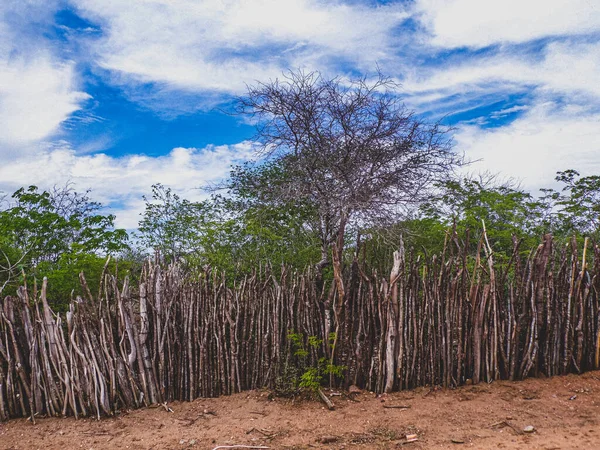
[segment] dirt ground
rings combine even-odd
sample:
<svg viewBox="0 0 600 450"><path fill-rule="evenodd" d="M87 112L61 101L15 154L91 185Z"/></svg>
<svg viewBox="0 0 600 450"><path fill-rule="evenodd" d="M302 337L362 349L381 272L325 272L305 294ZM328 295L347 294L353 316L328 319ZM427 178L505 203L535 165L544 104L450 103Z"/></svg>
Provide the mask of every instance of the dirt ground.
<svg viewBox="0 0 600 450"><path fill-rule="evenodd" d="M337 410L331 412L316 402L270 399L267 392L254 391L216 399L199 399L190 403L173 403L168 405L174 412L159 408L123 412L116 417L99 420L81 419L39 418L35 426L25 420L14 420L0 424L0 449L187 449L210 450L222 446L242 445L274 449L443 449L447 448L508 449L600 449L600 372L591 372L580 376L573 375L548 379L531 379L521 382L499 382L462 387L454 390L432 390L425 388L379 397L367 392L357 394L355 403L343 396L331 396ZM522 430L531 425L535 430L529 434Z"/></svg>

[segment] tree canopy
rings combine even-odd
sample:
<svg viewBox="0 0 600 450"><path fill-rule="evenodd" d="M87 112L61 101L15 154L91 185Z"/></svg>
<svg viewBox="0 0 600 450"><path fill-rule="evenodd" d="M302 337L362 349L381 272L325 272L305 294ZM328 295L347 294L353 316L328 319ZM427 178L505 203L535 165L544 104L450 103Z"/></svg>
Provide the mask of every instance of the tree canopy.
<svg viewBox="0 0 600 450"><path fill-rule="evenodd" d="M402 104L396 83L379 73L373 81L363 78L356 80L326 79L320 72L288 72L283 78L249 87L247 94L238 100L238 112L251 116L257 123L256 140L262 144L263 154L270 163L259 168L246 168L231 179L230 188L236 189L236 183L243 181L245 190L254 189L256 197L271 203L299 202L313 206L317 214L322 254L321 266L327 263L329 248L335 241L340 252L343 247L346 228L353 221L366 222L397 219L401 210L426 198L433 183L447 178L463 161L452 149L446 129L438 124L428 124L420 120Z"/></svg>
<svg viewBox="0 0 600 450"><path fill-rule="evenodd" d="M98 282L108 255L118 256L118 270L139 267L142 260L156 252L167 262L178 261L196 273L208 266L225 273L232 283L267 263L275 274L283 265L300 270L310 266L317 268L320 280L332 274L326 269L333 254L336 264L359 257L381 271L388 271L393 251L403 245L421 257L443 252L449 229L455 229L468 246L478 247L484 222L495 261L501 264L512 255L516 243L524 242L523 250L535 248L543 234L552 233L557 240L600 238L600 175L583 176L571 169L557 173L555 187L541 190L539 195L524 190L514 183L500 183L494 176L464 177L456 171L465 161L454 149L448 129L437 123L427 123L404 106L398 84L379 73L375 77L350 80L343 78L328 79L318 72L295 71L275 80L248 87L247 94L237 100L237 112L256 124L256 137L261 149L258 160L233 167L228 178L201 201L185 199L168 186L154 184L150 197L144 197L145 205L134 240L126 230L114 228L115 218L90 198L90 192L77 193L70 185L43 191L34 186L21 188L0 202L0 293L22 282L21 274L51 278L49 297L66 301L79 286L78 273L85 270L92 286Z"/></svg>
<svg viewBox="0 0 600 450"><path fill-rule="evenodd" d="M78 286L78 273L85 267L88 272L98 272L104 264L105 255L121 252L129 248L127 231L114 228L114 216L101 213L102 205L89 199L89 192L79 193L67 185L63 187L41 192L36 186L18 189L9 199L5 199L5 206L0 212L0 288L6 287L19 276L22 271L30 275L41 274L55 276L61 279L62 283L53 283L53 289L59 289L61 294L68 299L70 290Z"/></svg>

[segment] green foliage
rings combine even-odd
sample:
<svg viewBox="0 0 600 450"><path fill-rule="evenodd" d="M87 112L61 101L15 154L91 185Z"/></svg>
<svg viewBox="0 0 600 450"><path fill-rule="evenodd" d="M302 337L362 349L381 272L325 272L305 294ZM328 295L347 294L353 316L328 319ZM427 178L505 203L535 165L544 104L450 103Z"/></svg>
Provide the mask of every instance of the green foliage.
<svg viewBox="0 0 600 450"><path fill-rule="evenodd" d="M57 298L68 301L71 291L79 287L78 276L80 270L85 270L93 276L99 274L104 264L104 255L118 253L128 249L128 236L125 230L114 228L114 216L100 214L101 204L89 200L88 193L80 194L68 187L40 192L36 186L18 189L12 196L10 204L0 211L0 256L3 260L0 266L0 287L14 289L21 272L25 272L29 276L40 277L47 276L58 281L52 284Z"/></svg>
<svg viewBox="0 0 600 450"><path fill-rule="evenodd" d="M56 193L46 191L40 192L36 186L31 186L27 189L21 188L12 195L14 204L0 212L0 234L15 248L29 255L28 259L34 264L41 261L56 261L62 253L70 251L77 252L91 252L100 251L108 253L120 251L127 248L128 237L125 230L114 229L114 216L97 214L102 205L90 201L87 194L79 194L68 189L58 197Z"/></svg>
<svg viewBox="0 0 600 450"><path fill-rule="evenodd" d="M253 264L265 258L278 263L284 263L297 268L303 268L318 261L320 257L319 250L320 246L319 233L315 231L319 221L316 205L302 197L292 198L280 195L280 190L287 182L289 175L280 160L259 165L247 164L233 167L226 185L228 198L216 197L224 208L232 213L240 223L242 232L246 239L245 258L254 255Z"/></svg>
<svg viewBox="0 0 600 450"><path fill-rule="evenodd" d="M33 276L39 280L44 277L48 277L48 299L55 311L67 312L69 302L72 296L86 296L79 281L79 274L83 272L90 290L94 296L97 294L101 277L107 258L93 253L63 253L56 263L42 262L29 273L29 277ZM122 276L130 274L133 263L129 260L112 258L107 267L107 272L113 274L117 272Z"/></svg>
<svg viewBox="0 0 600 450"><path fill-rule="evenodd" d="M460 181L450 181L440 186L440 193L432 198L422 209L423 216L435 219L449 228L455 223L459 234L463 235L465 230L471 230L475 245L479 238L484 222L487 230L488 238L495 252L500 255L507 255L511 253L513 248L513 236L527 241L528 245L538 241L540 236L543 232L542 221L545 211L544 205L538 201L530 194L524 191L505 184L499 185L492 180L481 180L465 179Z"/></svg>
<svg viewBox="0 0 600 450"><path fill-rule="evenodd" d="M30 278L47 276L50 280L50 298L55 304L67 302L71 296L81 294L78 275L83 270L91 288L95 289L107 255L120 256L118 266L119 271L139 271L143 258L152 250L158 250L166 261L183 260L193 271L208 265L225 273L231 283L266 263L270 264L273 275L278 276L282 267L301 270L323 260L323 249L330 256L329 246L335 236L335 226L321 216L316 204L307 196L282 195L282 189L288 184L289 170L280 159L258 165L250 164L234 167L225 185L226 191L199 202L183 199L170 189L159 184L152 186L152 198L144 198L146 207L139 225L138 249L129 249L127 232L114 228L114 216L101 214L101 205L90 200L87 192L80 194L67 187L43 192L34 186L17 190L0 209L0 292L8 293L15 288L23 270ZM455 229L459 238L472 252L480 240L484 221L496 264L507 262L512 254L515 237L522 242L521 249L534 248L544 233L552 233L556 240L566 241L574 235L581 240L585 235L600 240L600 176L581 176L575 169L557 173L558 189L543 189L537 197L513 185L497 183L493 177L474 179L450 180L438 185L436 191L419 208L409 211L403 220L390 223L367 217L348 228L345 250L346 262L356 257L372 269L386 274L392 261L392 253L403 241L408 257L428 257L442 252L449 230ZM335 369L318 360L316 353L324 343L292 334L289 341L295 348L293 366L300 369L295 386L320 383L323 375L334 374ZM325 280L331 277L331 267L324 266L322 274ZM359 236L361 245L358 254L354 245ZM114 258L109 270L117 270Z"/></svg>
<svg viewBox="0 0 600 450"><path fill-rule="evenodd" d="M581 177L576 170L568 170L557 173L556 181L563 184L562 190L543 189L545 196L541 199L546 202L550 210L547 221L550 228L555 234L566 237L574 235L592 237L596 239L600 238L600 175Z"/></svg>
<svg viewBox="0 0 600 450"><path fill-rule="evenodd" d="M221 239L212 241L217 247L219 243L226 242L228 253L235 263L235 267L230 267L240 273L247 273L255 267L265 261L269 261L274 265L284 264L293 268L302 269L318 259L318 244L313 234L305 229L304 218L305 212L299 205L270 205L246 200L228 199L221 197L213 197L213 204L220 209L221 214L229 217L229 231L221 234ZM279 267L272 267L276 272Z"/></svg>
<svg viewBox="0 0 600 450"><path fill-rule="evenodd" d="M148 248L158 251L168 260L173 260L197 250L201 247L200 237L203 221L205 221L208 207L203 203L193 202L181 198L170 189L160 184L154 184L152 188L152 195L151 199L144 197L145 205L145 210L139 224L139 237L142 244Z"/></svg>
<svg viewBox="0 0 600 450"><path fill-rule="evenodd" d="M208 265L226 273L230 279L250 272L260 264L269 261L276 273L282 263L291 267L304 268L317 257L317 247L311 234L306 232L301 216L304 212L298 208L280 205L263 204L253 197L248 187L241 182L231 189L230 196L213 195L210 199L200 202L192 202L181 198L164 186L158 185L153 186L152 200L146 199L146 208L139 226L140 242L148 248L159 251L165 259L185 261L192 267ZM244 178L242 172L238 170L238 176Z"/></svg>
<svg viewBox="0 0 600 450"><path fill-rule="evenodd" d="M309 336L305 338L304 334L291 332L287 336L290 343L293 358L293 362L284 365L282 373L276 382L275 390L278 395L283 396L291 396L301 394L313 395L317 393L324 381L330 376L338 378L342 377L346 367L337 365L331 364L328 358L324 357L315 358L314 355L318 354L324 341L314 336ZM330 333L328 339L331 345L335 340L335 333Z"/></svg>
<svg viewBox="0 0 600 450"><path fill-rule="evenodd" d="M389 226L369 229L365 237L361 254L361 263L365 263L368 267L381 273L385 273L390 270L390 265L393 260L393 252L399 249L402 242L407 250L421 255L442 254L445 236L448 229L448 224L434 217L421 216L407 219Z"/></svg>
<svg viewBox="0 0 600 450"><path fill-rule="evenodd" d="M509 260L514 248L514 238L521 241L521 249L526 252L538 244L543 234L551 232L556 240L566 242L574 235L581 239L584 235L600 239L600 176L580 177L577 171L568 170L557 174L556 181L563 185L561 190L543 189L538 197L509 184L500 184L492 177L473 179L451 180L439 185L436 193L407 219L389 226L369 230L369 237L364 247L363 257L366 263L378 270L387 271L392 258L392 252L399 247L401 236L407 250L424 256L442 253L447 232L455 228L460 240L464 242L468 230L469 241L464 243L475 250L482 235L484 222L489 241L494 252L494 261L501 265Z"/></svg>

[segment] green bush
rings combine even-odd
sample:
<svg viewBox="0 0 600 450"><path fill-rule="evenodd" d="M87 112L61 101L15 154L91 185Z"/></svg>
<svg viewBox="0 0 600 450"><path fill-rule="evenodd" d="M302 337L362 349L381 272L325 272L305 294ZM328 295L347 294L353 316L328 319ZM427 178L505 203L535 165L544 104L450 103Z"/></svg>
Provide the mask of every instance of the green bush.
<svg viewBox="0 0 600 450"><path fill-rule="evenodd" d="M302 334L291 331L288 335L292 357L283 364L281 371L275 382L275 394L279 396L292 397L300 395L315 396L324 383L330 376L337 377L343 377L345 366L331 364L328 358L324 356L317 358L311 357L311 353L318 355L324 340L311 336L306 337ZM328 337L331 346L335 339L335 333L331 333Z"/></svg>

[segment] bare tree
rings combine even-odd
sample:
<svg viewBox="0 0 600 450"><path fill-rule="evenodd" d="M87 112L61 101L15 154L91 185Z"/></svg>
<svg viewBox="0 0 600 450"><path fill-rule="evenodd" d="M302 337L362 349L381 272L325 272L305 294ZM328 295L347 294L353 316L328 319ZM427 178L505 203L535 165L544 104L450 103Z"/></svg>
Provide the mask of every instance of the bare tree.
<svg viewBox="0 0 600 450"><path fill-rule="evenodd" d="M438 124L426 124L405 107L399 95L399 85L379 72L373 81L368 79L348 80L340 78L326 79L318 72L288 72L282 78L248 87L247 95L238 100L238 112L250 115L257 125L257 141L261 143L264 157L279 166L285 175L273 183L256 183L262 197L275 201L305 201L315 205L318 211L320 236L322 243L322 260L318 265L319 269L328 263L329 248L334 244L341 254L348 225L353 221L368 222L375 218L397 218L404 207L422 201L434 181L445 178L463 159L453 152L446 128Z"/></svg>

